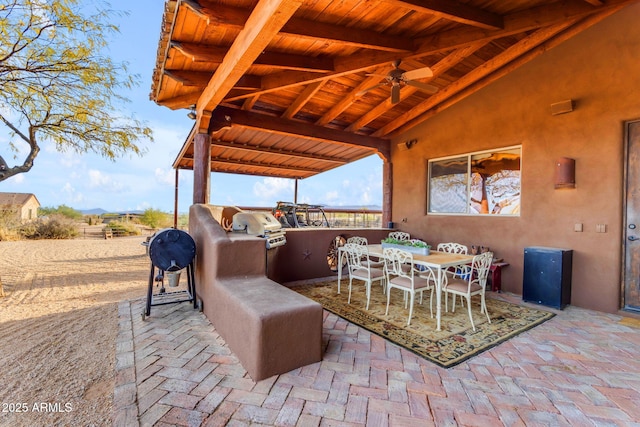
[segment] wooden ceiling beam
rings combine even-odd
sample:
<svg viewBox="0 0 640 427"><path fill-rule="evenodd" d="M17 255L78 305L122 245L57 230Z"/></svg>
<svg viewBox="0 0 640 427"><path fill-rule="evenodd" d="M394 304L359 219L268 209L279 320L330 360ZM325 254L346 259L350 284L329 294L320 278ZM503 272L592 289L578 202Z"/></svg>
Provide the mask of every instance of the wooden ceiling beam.
<svg viewBox="0 0 640 427"><path fill-rule="evenodd" d="M376 31L348 27L293 17L281 28L280 35L287 36L309 38L316 40L323 40L347 44L355 47L396 52L408 52L414 49L413 41L406 38L382 34ZM202 0L198 3L192 0L182 0L186 5L211 25L240 29L245 27L247 19L252 14L251 10L218 4L211 4Z"/></svg>
<svg viewBox="0 0 640 427"><path fill-rule="evenodd" d="M264 51L258 57L254 63L256 65L262 65L285 70L313 71L318 72L328 72L333 71L333 59L327 57L321 58L302 55ZM216 64L222 63L229 47L182 42L177 42L173 41L170 46L195 63L206 62Z"/></svg>
<svg viewBox="0 0 640 427"><path fill-rule="evenodd" d="M216 157L212 156L210 161L213 163L221 163L225 164L238 165L251 168L251 167L258 168L271 169L286 170L294 172L303 172L306 174L317 174L323 172L322 169L298 166L284 165L285 164L263 162L248 160L240 160Z"/></svg>
<svg viewBox="0 0 640 427"><path fill-rule="evenodd" d="M326 162L341 165L348 163L347 161L341 158L335 157L290 150L286 150L268 147L257 146L248 144L229 141L217 140L212 140L211 145L219 147L228 148L234 150L239 150L269 154L293 158L300 158Z"/></svg>
<svg viewBox="0 0 640 427"><path fill-rule="evenodd" d="M214 73L210 72L178 70L164 70L165 74L169 77L179 82L185 86L205 88L211 79ZM245 74L237 81L233 88L236 89L261 89L261 77L259 76Z"/></svg>
<svg viewBox="0 0 640 427"><path fill-rule="evenodd" d="M398 7L404 7L415 11L433 14L443 19L449 20L473 26L489 29L500 29L504 26L502 16L455 1L447 0L383 0Z"/></svg>
<svg viewBox="0 0 640 427"><path fill-rule="evenodd" d="M345 96L328 110L321 118L317 120L315 124L323 126L329 123L350 106L358 97L359 92L373 86L381 81L385 77L380 77L380 75L386 75L390 69L390 67L380 67L372 71L371 75L366 78Z"/></svg>
<svg viewBox="0 0 640 427"><path fill-rule="evenodd" d="M541 6L504 16L505 28L500 30L490 31L474 28L456 29L448 31L423 39L418 49L411 53L400 58L395 53L376 51L368 51L363 53L340 57L334 59L334 71L323 75L319 75L315 73L293 72L285 71L264 76L262 90L225 99L227 101L234 101L252 96L335 78L359 72L364 72L373 68L388 64L397 59L416 59L436 53L446 52L465 47L476 42L489 42L493 40L540 28L599 13L631 3L636 0L609 0L603 7L595 8L582 0L562 0L551 5Z"/></svg>
<svg viewBox="0 0 640 427"><path fill-rule="evenodd" d="M303 90L293 103L291 103L287 109L281 117L284 118L289 119L295 116L304 106L321 88L327 81L320 81L311 84L307 86Z"/></svg>
<svg viewBox="0 0 640 427"><path fill-rule="evenodd" d="M244 28L239 33L220 66L219 66L200 97L196 105L197 114L196 125L199 129L208 129L208 123L202 123L202 113L207 109L211 110L216 107L246 72L272 39L276 36L282 27L302 4L305 0L259 0L248 19Z"/></svg>
<svg viewBox="0 0 640 427"><path fill-rule="evenodd" d="M352 133L311 124L258 113L221 106L219 106L213 111L211 120L226 121L232 126L241 126L260 129L265 131L342 144L368 148L377 151L386 157L389 153L390 147L387 139Z"/></svg>

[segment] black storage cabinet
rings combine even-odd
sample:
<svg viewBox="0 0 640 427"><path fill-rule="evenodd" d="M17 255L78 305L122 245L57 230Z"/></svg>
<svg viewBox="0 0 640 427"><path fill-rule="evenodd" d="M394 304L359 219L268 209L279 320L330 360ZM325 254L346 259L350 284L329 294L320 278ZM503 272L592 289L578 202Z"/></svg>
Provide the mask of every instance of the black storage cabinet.
<svg viewBox="0 0 640 427"><path fill-rule="evenodd" d="M566 249L543 247L527 247L524 251L523 301L544 305L554 308L563 309L566 305L570 304L571 296L572 261L573 250Z"/></svg>

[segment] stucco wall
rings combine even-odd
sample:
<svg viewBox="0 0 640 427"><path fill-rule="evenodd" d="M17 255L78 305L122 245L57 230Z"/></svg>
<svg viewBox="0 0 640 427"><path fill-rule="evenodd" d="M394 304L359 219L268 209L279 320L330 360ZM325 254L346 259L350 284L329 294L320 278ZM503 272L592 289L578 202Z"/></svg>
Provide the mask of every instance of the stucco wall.
<svg viewBox="0 0 640 427"><path fill-rule="evenodd" d="M640 7L638 3L616 14L574 38L549 51L514 72L398 137L393 145L393 220L399 228L434 244L445 241L487 245L511 265L503 271L503 289L520 294L522 290L523 250L529 246L548 246L574 249L571 305L615 313L620 306L623 189L624 121L640 118L640 27L637 23ZM520 217L495 217L426 215L427 159L522 144L522 204ZM555 160L559 157L576 158L576 190L554 190ZM577 103L573 112L555 116L550 114L550 104L572 98ZM408 151L398 151L395 143L415 138L420 142ZM607 224L607 233L596 233L596 224ZM575 223L583 223L584 232L574 232Z"/></svg>

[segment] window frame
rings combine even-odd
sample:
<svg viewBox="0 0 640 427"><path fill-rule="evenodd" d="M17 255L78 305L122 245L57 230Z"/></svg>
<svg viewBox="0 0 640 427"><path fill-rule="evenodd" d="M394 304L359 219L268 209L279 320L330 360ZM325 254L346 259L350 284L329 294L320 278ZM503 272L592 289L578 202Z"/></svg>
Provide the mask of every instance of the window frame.
<svg viewBox="0 0 640 427"><path fill-rule="evenodd" d="M428 159L426 183L427 187L426 196L426 214L434 216L438 215L445 216L494 217L498 218L513 217L521 217L522 195L522 156L523 152L522 145L513 145L505 147L458 154L454 155ZM473 158L477 156L495 153L512 151L519 150L519 159L520 165L519 170L520 174L519 197L520 199L518 213L503 214L481 213L475 213L471 211L472 174L471 171ZM466 157L466 189L465 212L441 212L431 211L432 191L431 179L433 163L454 159L462 159Z"/></svg>

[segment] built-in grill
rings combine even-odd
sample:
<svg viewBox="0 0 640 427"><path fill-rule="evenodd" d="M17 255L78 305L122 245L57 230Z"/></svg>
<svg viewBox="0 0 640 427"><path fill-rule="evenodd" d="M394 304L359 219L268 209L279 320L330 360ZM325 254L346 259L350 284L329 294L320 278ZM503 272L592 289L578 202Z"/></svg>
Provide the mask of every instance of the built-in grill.
<svg viewBox="0 0 640 427"><path fill-rule="evenodd" d="M233 215L232 228L233 232L242 232L264 238L266 242L266 248L271 249L286 244L286 233L282 228L281 224L272 214L263 212L256 212L252 213L244 212L240 212Z"/></svg>

